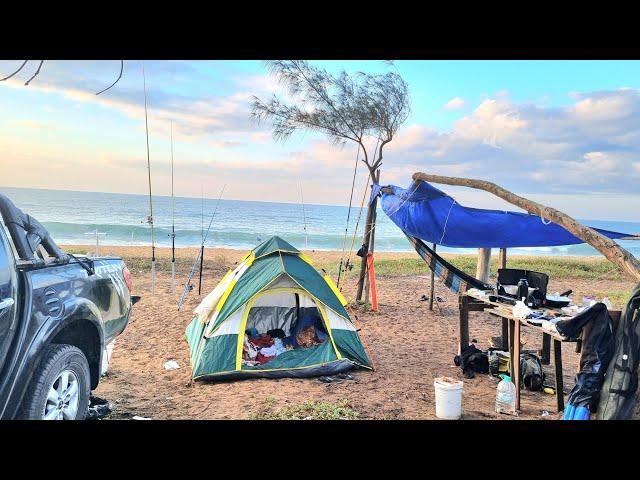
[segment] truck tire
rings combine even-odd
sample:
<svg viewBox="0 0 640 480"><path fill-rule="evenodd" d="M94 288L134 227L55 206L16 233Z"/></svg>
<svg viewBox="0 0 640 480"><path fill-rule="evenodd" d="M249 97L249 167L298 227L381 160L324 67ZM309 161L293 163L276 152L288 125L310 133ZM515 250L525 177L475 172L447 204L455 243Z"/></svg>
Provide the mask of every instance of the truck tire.
<svg viewBox="0 0 640 480"><path fill-rule="evenodd" d="M23 399L20 411L19 418L42 420L46 419L69 420L83 420L86 416L88 411L90 391L90 374L88 362L82 351L75 346L64 344L51 344L45 348L42 358L36 370Z"/></svg>

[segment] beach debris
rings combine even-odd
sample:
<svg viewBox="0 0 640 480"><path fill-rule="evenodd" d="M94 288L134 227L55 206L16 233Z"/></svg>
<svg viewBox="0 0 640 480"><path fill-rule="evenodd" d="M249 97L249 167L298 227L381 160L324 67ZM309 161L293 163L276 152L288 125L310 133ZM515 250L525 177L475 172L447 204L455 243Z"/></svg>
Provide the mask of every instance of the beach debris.
<svg viewBox="0 0 640 480"><path fill-rule="evenodd" d="M318 380L324 383L335 383L340 382L344 380L355 380L355 379L352 375L344 373L341 373L336 375L330 376L322 376L318 378Z"/></svg>
<svg viewBox="0 0 640 480"><path fill-rule="evenodd" d="M545 417L549 416L549 412L547 410L543 410L542 409L540 417L541 415L541 417Z"/></svg>
<svg viewBox="0 0 640 480"><path fill-rule="evenodd" d="M164 368L167 370L174 370L180 368L179 364L174 360L169 360L164 363Z"/></svg>
<svg viewBox="0 0 640 480"><path fill-rule="evenodd" d="M153 420L150 418L136 415L131 418L133 420Z"/></svg>
<svg viewBox="0 0 640 480"><path fill-rule="evenodd" d="M111 414L112 410L112 406L110 402L102 398L91 395L90 398L90 403L86 420L99 420L106 417Z"/></svg>

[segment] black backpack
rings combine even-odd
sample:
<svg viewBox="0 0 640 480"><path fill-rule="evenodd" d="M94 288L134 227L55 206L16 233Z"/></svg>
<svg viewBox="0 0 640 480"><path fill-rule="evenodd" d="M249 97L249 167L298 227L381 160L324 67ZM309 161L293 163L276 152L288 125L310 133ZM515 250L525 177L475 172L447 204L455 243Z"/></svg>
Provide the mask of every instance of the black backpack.
<svg viewBox="0 0 640 480"><path fill-rule="evenodd" d="M463 373L466 378L474 378L476 373L482 373L484 374L489 373L489 364L488 355L480 350L479 350L473 343L463 348L461 354L454 357L454 362L456 366L462 367Z"/></svg>
<svg viewBox="0 0 640 480"><path fill-rule="evenodd" d="M532 353L522 353L520 359L521 381L525 388L531 391L540 391L543 387L545 376L540 358L536 355Z"/></svg>

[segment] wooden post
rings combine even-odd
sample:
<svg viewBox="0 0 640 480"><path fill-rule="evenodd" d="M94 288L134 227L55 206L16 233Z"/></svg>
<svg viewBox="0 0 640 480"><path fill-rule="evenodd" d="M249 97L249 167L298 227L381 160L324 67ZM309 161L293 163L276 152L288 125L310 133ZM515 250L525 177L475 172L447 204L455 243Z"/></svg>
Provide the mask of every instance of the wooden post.
<svg viewBox="0 0 640 480"><path fill-rule="evenodd" d="M561 345L561 341L554 339L554 354L555 372L556 390L557 408L559 412L564 410L563 376L562 356Z"/></svg>
<svg viewBox="0 0 640 480"><path fill-rule="evenodd" d="M505 248L500 248L499 253L499 268L503 269L506 268L507 260L507 249Z"/></svg>
<svg viewBox="0 0 640 480"><path fill-rule="evenodd" d="M489 279L490 266L491 252L491 248L478 248L478 261L477 265L476 278L485 283L488 283Z"/></svg>
<svg viewBox="0 0 640 480"><path fill-rule="evenodd" d="M541 363L544 365L548 365L550 362L551 340L551 336L549 334L543 333L542 342L542 348Z"/></svg>
<svg viewBox="0 0 640 480"><path fill-rule="evenodd" d="M368 270L369 276L368 274L369 281L368 285L370 286L371 290L371 307L372 311L376 312L378 311L377 290L376 288L375 277L374 258L372 253L367 253L368 261Z"/></svg>
<svg viewBox="0 0 640 480"><path fill-rule="evenodd" d="M464 294L459 296L459 349L458 354L461 354L463 348L469 345L469 298Z"/></svg>
<svg viewBox="0 0 640 480"><path fill-rule="evenodd" d="M510 352L510 356L513 361L512 381L516 387L516 413L518 414L520 410L520 396L521 390L520 379L521 375L520 370L520 336L521 324L519 319L514 319L513 324L514 336L512 348L513 348Z"/></svg>
<svg viewBox="0 0 640 480"><path fill-rule="evenodd" d="M432 312L433 310L434 294L434 284L435 276L433 270L431 270L430 277L430 287L429 304L429 308ZM436 250L436 245L437 244L433 243L432 248L435 253Z"/></svg>
<svg viewBox="0 0 640 480"><path fill-rule="evenodd" d="M360 272L356 295L356 302L361 302L367 277L366 273L367 265L367 252L373 252L373 245L375 237L375 222L378 199L376 197L368 207L363 238L363 245L367 246L367 251L361 259L361 263ZM371 176L374 183L379 182L380 172L378 169L377 173ZM364 303L366 303L367 299L366 297Z"/></svg>

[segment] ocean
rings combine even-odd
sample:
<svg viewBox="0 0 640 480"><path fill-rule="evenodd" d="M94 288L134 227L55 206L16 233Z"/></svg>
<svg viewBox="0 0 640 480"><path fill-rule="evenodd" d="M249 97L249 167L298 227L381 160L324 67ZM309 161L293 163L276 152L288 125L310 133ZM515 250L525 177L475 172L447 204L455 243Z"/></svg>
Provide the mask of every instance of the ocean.
<svg viewBox="0 0 640 480"><path fill-rule="evenodd" d="M138 195L1 187L0 191L10 197L16 205L45 225L58 244L94 244L96 228L101 234L100 245L150 245L150 226L146 223L148 212L148 196ZM342 250L348 207L306 204L299 204L230 200L222 199L219 205L206 242L206 247L225 247L249 250L271 235L279 235L298 248L320 250ZM192 247L201 245L202 230L207 228L211 216L216 207L217 199L207 199L175 197L176 247ZM376 232L376 251L407 252L413 249L400 230L379 210ZM163 247L171 246L171 197L154 196L153 201L156 246ZM601 255L595 249L585 244L572 246L510 249L511 254L546 255ZM591 226L630 233L640 232L640 223L596 220L585 220ZM346 248L350 246L358 214L358 206L352 209ZM620 241L633 255L640 256L640 241ZM439 252L475 253L475 249L454 249L439 246ZM365 214L364 210L355 243L355 249L360 246Z"/></svg>

